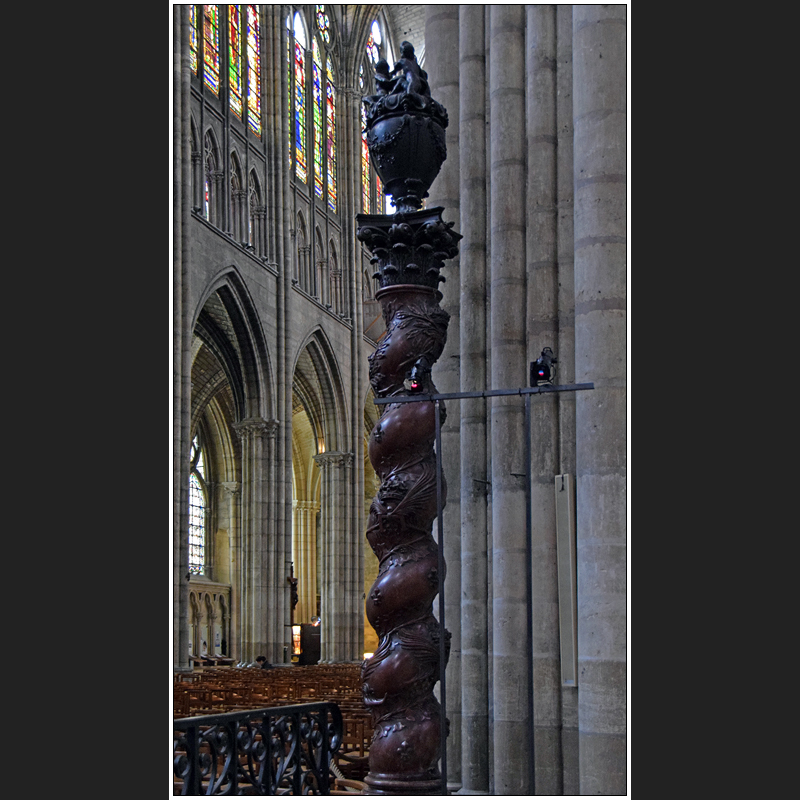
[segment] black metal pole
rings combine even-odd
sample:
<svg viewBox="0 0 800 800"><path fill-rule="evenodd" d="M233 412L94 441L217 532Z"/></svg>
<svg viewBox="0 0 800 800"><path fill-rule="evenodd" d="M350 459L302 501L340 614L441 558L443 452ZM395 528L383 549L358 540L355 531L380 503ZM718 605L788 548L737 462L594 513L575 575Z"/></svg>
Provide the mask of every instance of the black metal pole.
<svg viewBox="0 0 800 800"><path fill-rule="evenodd" d="M435 438L436 466L437 504L438 573L439 583L439 598L438 603L440 631L439 641L440 679L440 737L442 794L447 795L447 760L446 747L447 731L446 708L446 687L445 682L446 662L444 582L444 563L442 481L440 400L436 399L435 404Z"/></svg>
<svg viewBox="0 0 800 800"><path fill-rule="evenodd" d="M482 398L498 396L543 394L594 389L594 383L587 383L550 386L546 385L535 387L512 389L481 391L434 394L429 395L417 394L402 396L395 395L373 399L374 405L395 404L413 402L446 400L447 399Z"/></svg>

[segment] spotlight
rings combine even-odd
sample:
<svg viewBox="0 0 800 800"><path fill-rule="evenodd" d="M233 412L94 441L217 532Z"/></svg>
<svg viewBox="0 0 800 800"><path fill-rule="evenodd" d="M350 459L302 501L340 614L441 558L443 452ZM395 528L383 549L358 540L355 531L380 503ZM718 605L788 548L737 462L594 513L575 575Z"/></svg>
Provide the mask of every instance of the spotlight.
<svg viewBox="0 0 800 800"><path fill-rule="evenodd" d="M405 387L409 393L421 393L431 370L427 359L424 355L413 366L404 382Z"/></svg>
<svg viewBox="0 0 800 800"><path fill-rule="evenodd" d="M555 366L557 359L554 355L551 347L545 347L538 359L530 364L530 386L534 387L547 384L552 384L555 373Z"/></svg>

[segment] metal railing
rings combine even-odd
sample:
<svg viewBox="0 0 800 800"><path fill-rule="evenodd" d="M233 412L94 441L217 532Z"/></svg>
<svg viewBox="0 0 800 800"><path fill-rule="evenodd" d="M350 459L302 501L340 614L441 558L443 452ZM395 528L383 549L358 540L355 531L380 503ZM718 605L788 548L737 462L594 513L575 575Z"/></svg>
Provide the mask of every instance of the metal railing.
<svg viewBox="0 0 800 800"><path fill-rule="evenodd" d="M205 795L327 795L331 790L330 762L342 742L343 723L341 711L336 703L320 702L174 719L173 770L173 794L192 796Z"/></svg>

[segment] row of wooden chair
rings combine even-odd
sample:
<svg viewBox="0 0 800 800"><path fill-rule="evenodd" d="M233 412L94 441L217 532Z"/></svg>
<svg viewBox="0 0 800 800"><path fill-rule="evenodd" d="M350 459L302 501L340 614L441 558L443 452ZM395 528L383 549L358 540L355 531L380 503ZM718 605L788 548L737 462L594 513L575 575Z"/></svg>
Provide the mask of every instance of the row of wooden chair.
<svg viewBox="0 0 800 800"><path fill-rule="evenodd" d="M320 665L281 667L266 670L255 668L208 667L189 673L176 673L173 688L173 711L176 718L303 703L328 701L337 703L341 709L344 723L342 741L331 767L335 779L332 794L350 794L358 792L368 771L369 748L372 737L371 717L363 703L359 664Z"/></svg>

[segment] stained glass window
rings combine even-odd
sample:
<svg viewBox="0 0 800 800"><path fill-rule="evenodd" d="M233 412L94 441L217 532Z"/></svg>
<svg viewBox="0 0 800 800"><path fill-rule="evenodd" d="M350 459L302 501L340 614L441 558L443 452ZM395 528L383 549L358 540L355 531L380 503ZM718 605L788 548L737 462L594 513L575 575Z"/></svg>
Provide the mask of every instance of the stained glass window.
<svg viewBox="0 0 800 800"><path fill-rule="evenodd" d="M220 69L219 38L219 5L204 5L204 82L216 95L219 91Z"/></svg>
<svg viewBox="0 0 800 800"><path fill-rule="evenodd" d="M291 51L293 39L290 17L287 17L286 23L288 32L287 39L286 57L289 71L291 76L293 68ZM289 146L289 162L290 168L293 158L293 139L294 135L293 126L290 125ZM288 87L288 109L293 109L292 79L287 81Z"/></svg>
<svg viewBox="0 0 800 800"><path fill-rule="evenodd" d="M229 49L229 100L231 109L241 120L242 114L242 37L240 13L240 7L236 5L228 5Z"/></svg>
<svg viewBox="0 0 800 800"><path fill-rule="evenodd" d="M247 5L247 25L246 36L248 75L247 103L248 107L248 124L250 128L256 135L261 136L261 93L260 78L261 74L260 51L260 30L258 8L254 5Z"/></svg>
<svg viewBox="0 0 800 800"><path fill-rule="evenodd" d="M306 44L305 33L299 12L295 12L294 21L294 34L295 38L294 59L295 89L294 105L295 109L294 119L295 135L295 160L297 177L305 183L307 179L306 125L305 48Z"/></svg>
<svg viewBox="0 0 800 800"><path fill-rule="evenodd" d="M323 152L322 69L319 45L315 36L313 43L313 57L312 72L313 86L312 90L313 96L314 159L314 176L315 192L318 197L322 198L324 189Z"/></svg>
<svg viewBox="0 0 800 800"><path fill-rule="evenodd" d="M198 66L198 35L197 28L196 5L189 5L190 27L190 58L192 73L196 75Z"/></svg>
<svg viewBox="0 0 800 800"><path fill-rule="evenodd" d="M194 574L203 574L205 570L205 523L207 502L206 497L204 456L196 435L191 445L191 460L189 490L189 573Z"/></svg>
<svg viewBox="0 0 800 800"><path fill-rule="evenodd" d="M367 42L367 51L370 58L375 65L381 57L380 46L382 42L380 27L377 20L374 20L371 27L370 35Z"/></svg>
<svg viewBox="0 0 800 800"><path fill-rule="evenodd" d="M316 14L317 24L325 42L330 44L330 22L325 10L325 5L316 5Z"/></svg>
<svg viewBox="0 0 800 800"><path fill-rule="evenodd" d="M370 213L370 175L369 152L367 143L366 128L367 121L365 108L362 104L361 110L362 122L361 151L362 200L362 208L365 213Z"/></svg>
<svg viewBox="0 0 800 800"><path fill-rule="evenodd" d="M326 76L326 96L327 100L326 111L327 139L327 164L328 186L328 204L332 211L337 211L336 158L335 124L336 120L334 79L332 63L330 57L327 59Z"/></svg>

